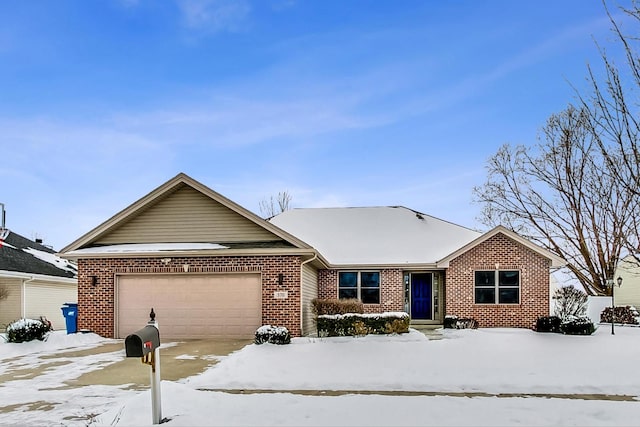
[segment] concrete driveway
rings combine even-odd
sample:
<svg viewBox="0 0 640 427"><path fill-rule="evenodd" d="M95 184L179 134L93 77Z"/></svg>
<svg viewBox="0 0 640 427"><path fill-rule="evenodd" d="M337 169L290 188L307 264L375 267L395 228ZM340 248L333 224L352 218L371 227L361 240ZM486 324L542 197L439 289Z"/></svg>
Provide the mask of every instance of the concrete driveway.
<svg viewBox="0 0 640 427"><path fill-rule="evenodd" d="M203 372L229 354L242 348L252 342L251 340L217 339L199 339L195 340L175 341L161 344L160 351L160 362L162 380L177 381ZM122 360L106 366L101 369L84 373L77 378L66 382L67 387L75 387L93 385L117 385L132 384L127 388L134 389L149 388L150 374L150 367L142 363L140 358L126 358L124 350L124 341L120 343L108 344L89 350L85 350L73 353L65 353L65 357L81 357L91 354L105 353L117 351L122 351Z"/></svg>
<svg viewBox="0 0 640 427"><path fill-rule="evenodd" d="M140 358L125 358L124 340L103 340L93 344L51 349L44 343L26 343L27 348L19 344L3 344L4 350L0 347L0 425L48 425L85 426L107 407L120 405L128 399L149 388L150 367L141 363ZM160 352L162 380L178 381L201 373L231 353L251 344L252 340L208 340L162 341ZM10 357L6 357L12 349L34 349L20 352Z"/></svg>

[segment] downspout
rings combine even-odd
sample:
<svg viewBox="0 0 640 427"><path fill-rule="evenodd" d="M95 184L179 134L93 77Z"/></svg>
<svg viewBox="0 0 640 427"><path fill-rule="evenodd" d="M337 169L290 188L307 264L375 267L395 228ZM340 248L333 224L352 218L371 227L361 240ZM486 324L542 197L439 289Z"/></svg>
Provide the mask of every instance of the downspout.
<svg viewBox="0 0 640 427"><path fill-rule="evenodd" d="M302 291L303 269L305 265L317 259L318 257L317 252L315 252L313 257L301 263L300 270L301 289L300 310L300 330L302 334L303 328L303 312L304 308L303 306ZM317 289L317 282L316 284L316 291Z"/></svg>
<svg viewBox="0 0 640 427"><path fill-rule="evenodd" d="M24 279L22 283L22 287L21 291L22 295L22 299L21 316L22 318L26 318L26 284L31 282L35 280L35 279L32 275L32 277L28 279Z"/></svg>

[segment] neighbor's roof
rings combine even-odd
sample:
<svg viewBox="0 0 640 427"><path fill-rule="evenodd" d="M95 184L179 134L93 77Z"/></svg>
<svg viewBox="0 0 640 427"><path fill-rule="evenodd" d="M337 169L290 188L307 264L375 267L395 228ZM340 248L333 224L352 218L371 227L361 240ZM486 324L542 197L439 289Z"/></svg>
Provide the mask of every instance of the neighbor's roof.
<svg viewBox="0 0 640 427"><path fill-rule="evenodd" d="M0 231L0 271L22 273L31 275L60 277L65 278L77 278L77 266L70 262L55 255L55 251L50 248L26 238L7 229Z"/></svg>
<svg viewBox="0 0 640 427"><path fill-rule="evenodd" d="M333 265L380 265L434 264L443 258L480 237L481 233L404 207L392 206L385 207L329 208L297 209L286 211L270 219L273 224L313 246L317 250Z"/></svg>

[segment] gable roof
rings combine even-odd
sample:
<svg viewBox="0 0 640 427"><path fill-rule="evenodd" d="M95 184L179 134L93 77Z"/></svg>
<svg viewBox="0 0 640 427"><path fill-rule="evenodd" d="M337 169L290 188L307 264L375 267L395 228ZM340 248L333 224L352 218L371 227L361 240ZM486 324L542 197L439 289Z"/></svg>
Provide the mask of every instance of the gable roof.
<svg viewBox="0 0 640 427"><path fill-rule="evenodd" d="M205 236L201 233L195 233L198 239L192 240L184 239L173 241L149 240L156 238L153 232L143 237L142 241L122 241L122 230L138 222L147 220L157 214L160 209L153 209L161 204L165 203L179 193L191 198L197 197L200 203L207 203L223 210L225 217L236 221L240 221L243 226L248 227L262 237L257 242L251 242L230 240L234 245L245 249L253 243L259 248L265 248L265 241L270 242L271 246L278 247L285 246L291 249L311 249L308 244L256 215L239 205L188 176L183 173L179 174L79 238L61 250L63 256L82 255L84 249L100 246L116 244L167 243L217 243L218 247L209 249L218 251L229 249L228 241L209 241L211 236ZM192 221L191 216L184 216L179 221L169 224L168 227L180 227L183 222ZM212 219L210 214L203 216L205 222ZM112 237L119 234L120 241ZM196 222L196 230L200 224ZM191 247L191 251L199 249ZM171 207L176 207L174 202ZM229 234L224 235L228 238Z"/></svg>
<svg viewBox="0 0 640 427"><path fill-rule="evenodd" d="M48 276L72 279L77 278L77 266L70 262L57 256L54 250L41 244L28 239L7 229L0 229L0 276L8 272L23 273L29 275Z"/></svg>
<svg viewBox="0 0 640 427"><path fill-rule="evenodd" d="M502 234L542 256L551 260L553 269L554 268L562 267L566 265L566 261L560 257L536 244L524 238L518 234L510 230L503 226L498 226L496 227L460 248L449 254L437 263L438 267L448 267L450 261L486 241L497 234Z"/></svg>
<svg viewBox="0 0 640 427"><path fill-rule="evenodd" d="M479 232L400 206L381 207L327 208L295 209L286 211L270 219L272 223L312 245L333 265L374 266L405 266L409 264L435 265L437 261L480 236Z"/></svg>

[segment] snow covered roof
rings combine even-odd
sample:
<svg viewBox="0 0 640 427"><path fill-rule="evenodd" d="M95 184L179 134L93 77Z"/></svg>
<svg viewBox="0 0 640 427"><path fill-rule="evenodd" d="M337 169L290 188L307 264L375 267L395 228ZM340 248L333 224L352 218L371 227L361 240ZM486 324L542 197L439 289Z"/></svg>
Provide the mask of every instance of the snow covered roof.
<svg viewBox="0 0 640 427"><path fill-rule="evenodd" d="M28 239L7 229L0 231L0 270L3 271L45 276L51 276L69 278L77 278L77 266L69 261L56 255L54 250L41 244Z"/></svg>
<svg viewBox="0 0 640 427"><path fill-rule="evenodd" d="M130 254L170 252L183 252L209 250L229 249L228 247L219 244L211 243L147 243L145 244L126 244L99 246L80 249L66 253L65 256L70 257L81 255L93 255L116 254L126 253Z"/></svg>
<svg viewBox="0 0 640 427"><path fill-rule="evenodd" d="M328 262L335 265L386 265L433 264L481 236L479 232L403 207L383 207L331 208L297 209L286 211L270 219L272 223L309 244L321 253Z"/></svg>

